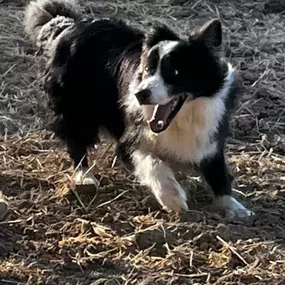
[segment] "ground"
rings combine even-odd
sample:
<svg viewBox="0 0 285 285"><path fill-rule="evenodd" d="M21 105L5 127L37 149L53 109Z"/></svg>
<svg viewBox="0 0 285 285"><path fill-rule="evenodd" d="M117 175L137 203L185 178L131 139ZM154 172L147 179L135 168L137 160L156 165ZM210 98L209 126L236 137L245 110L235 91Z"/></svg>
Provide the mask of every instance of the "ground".
<svg viewBox="0 0 285 285"><path fill-rule="evenodd" d="M264 5L265 1L232 0L198 1L159 0L119 1L111 0L81 1L82 9L91 16L98 17L118 16L146 29L148 21L161 20L185 35L189 29L211 18L220 17L223 23L226 56L240 71L241 86L240 103L231 121L232 131L228 142L227 153L235 178L234 195L257 214L254 218L242 220L229 220L209 207L212 197L195 172L179 178L189 191L190 212L180 216L168 214L162 211L149 191L140 187L115 159L112 147L108 141L93 152L94 171L102 184L96 192L83 193L69 190L69 184L72 173L71 163L63 147L45 127L50 115L45 108L46 99L40 88L40 79L37 75L42 61L23 33L22 25L23 11L27 1L22 0L2 0L0 6L0 121L0 188L9 202L10 208L5 219L0 222L0 284L82 284L236 284L285 284L285 174L284 139L285 111L284 32L285 20L280 7Z"/></svg>

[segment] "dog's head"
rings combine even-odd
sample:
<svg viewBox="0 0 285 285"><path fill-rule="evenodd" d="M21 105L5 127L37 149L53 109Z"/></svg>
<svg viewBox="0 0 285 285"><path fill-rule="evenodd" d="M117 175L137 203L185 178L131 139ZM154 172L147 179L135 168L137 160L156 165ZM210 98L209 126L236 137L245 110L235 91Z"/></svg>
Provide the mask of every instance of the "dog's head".
<svg viewBox="0 0 285 285"><path fill-rule="evenodd" d="M222 42L222 32L220 20L212 20L200 28L192 31L187 40L179 38L177 35L164 25L156 26L151 34L147 36L145 41L141 59L139 84L136 91L136 97L141 105L154 105L152 117L149 121L150 127L152 131L158 133L164 131L169 125L172 120L179 111L186 100L191 100L202 96L211 97L220 89L223 83L224 73L219 60Z"/></svg>

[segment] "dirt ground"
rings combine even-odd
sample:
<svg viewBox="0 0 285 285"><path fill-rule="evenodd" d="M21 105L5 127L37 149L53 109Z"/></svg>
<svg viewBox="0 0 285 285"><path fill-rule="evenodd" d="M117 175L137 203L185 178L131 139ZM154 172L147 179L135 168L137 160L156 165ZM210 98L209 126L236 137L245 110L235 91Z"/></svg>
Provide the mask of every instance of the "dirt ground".
<svg viewBox="0 0 285 285"><path fill-rule="evenodd" d="M269 5L264 6L265 1L232 0L194 1L177 0L163 1L98 0L90 2L82 1L82 10L95 17L118 16L147 29L147 21L162 20L185 35L190 28L203 23L210 18L221 17L224 26L225 52L230 61L239 68L242 88L240 95L240 103L232 120L232 131L227 148L228 158L236 178L234 194L250 208L256 212L256 217L244 220L229 220L209 208L212 199L211 192L207 191L195 172L186 177L180 175L181 182L189 191L190 212L179 216L171 215L162 211L148 190L139 187L130 175L116 162L109 141L102 145L97 152L92 153L95 164L94 171L102 184L96 192L82 193L70 191L68 187L72 172L71 163L64 149L44 127L49 118L45 108L46 97L40 90L40 81L37 75L42 59L35 56L36 52L24 35L22 27L23 9L28 1L14 0L0 0L0 189L6 195L10 208L6 218L0 222L0 284L52 284L73 285L126 284L285 284L285 176L284 137L285 123L285 74L284 70L285 18L281 11Z"/></svg>

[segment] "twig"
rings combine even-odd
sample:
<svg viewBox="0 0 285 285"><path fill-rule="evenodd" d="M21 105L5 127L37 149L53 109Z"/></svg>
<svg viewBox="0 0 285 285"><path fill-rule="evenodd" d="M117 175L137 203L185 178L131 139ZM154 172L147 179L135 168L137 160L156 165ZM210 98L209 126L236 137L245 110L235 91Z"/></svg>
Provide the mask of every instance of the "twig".
<svg viewBox="0 0 285 285"><path fill-rule="evenodd" d="M80 198L80 197L77 191L71 188L72 191L77 199L81 206L84 210L85 214L86 212L87 214L88 210L81 199Z"/></svg>
<svg viewBox="0 0 285 285"><path fill-rule="evenodd" d="M162 272L161 275L168 276L176 276L188 278L195 278L199 277L208 276L208 273L204 273L184 274L168 272Z"/></svg>
<svg viewBox="0 0 285 285"><path fill-rule="evenodd" d="M219 236L217 235L216 237L222 244L227 246L232 252L234 254L246 265L249 265L243 257L231 246L224 240Z"/></svg>
<svg viewBox="0 0 285 285"><path fill-rule="evenodd" d="M16 65L17 64L13 64L7 71L0 76L0 79L4 78Z"/></svg>
<svg viewBox="0 0 285 285"><path fill-rule="evenodd" d="M130 190L126 190L124 191L114 198L101 204L97 206L96 205L96 209L100 207L104 206L110 203L111 203L116 200L123 195L129 191Z"/></svg>
<svg viewBox="0 0 285 285"><path fill-rule="evenodd" d="M251 86L252 87L253 87L263 79L263 77L269 74L269 70L266 69L263 73Z"/></svg>
<svg viewBox="0 0 285 285"><path fill-rule="evenodd" d="M25 285L26 283L21 282L17 281L14 281L3 279L0 280L2 282L4 282L8 284L12 284L21 285L21 284ZM0 283L2 284L4 283Z"/></svg>

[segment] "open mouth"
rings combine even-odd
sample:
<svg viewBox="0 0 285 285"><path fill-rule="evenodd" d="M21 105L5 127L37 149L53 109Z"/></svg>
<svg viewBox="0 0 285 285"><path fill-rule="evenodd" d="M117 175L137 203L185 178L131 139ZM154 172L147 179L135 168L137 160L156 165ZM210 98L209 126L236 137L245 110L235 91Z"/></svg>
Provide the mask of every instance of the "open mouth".
<svg viewBox="0 0 285 285"><path fill-rule="evenodd" d="M171 122L174 118L181 108L186 99L187 95L183 94L184 95L177 96L172 100L168 103L164 105L155 105L152 117L148 122L151 130L155 133L159 133L167 129Z"/></svg>

